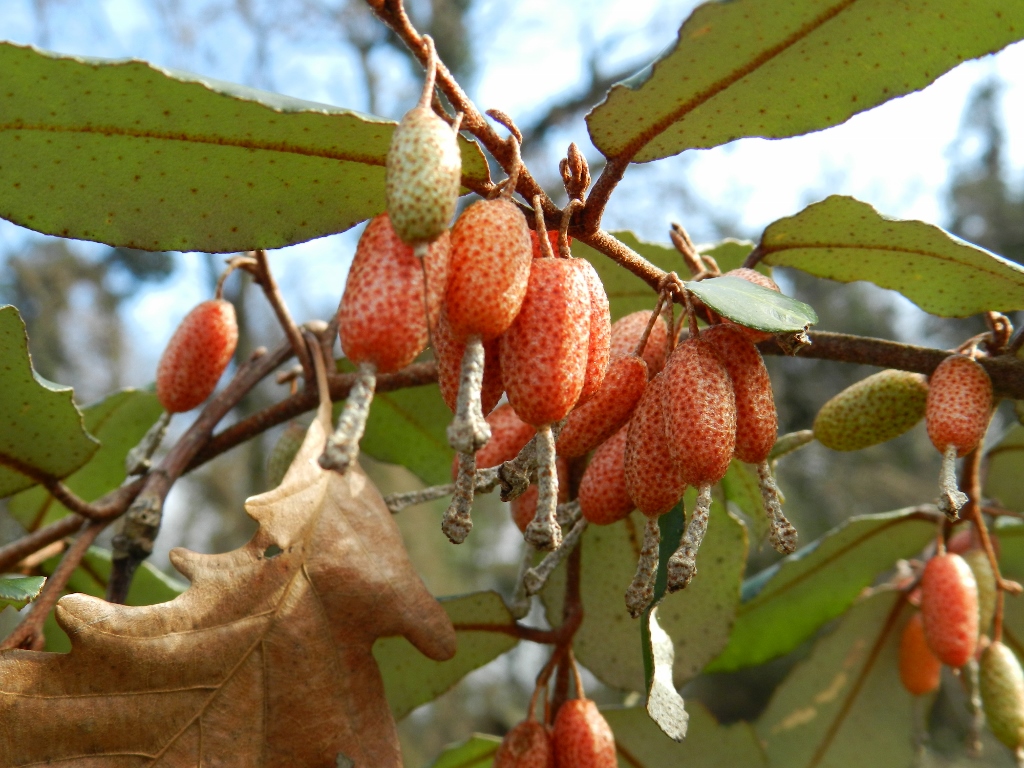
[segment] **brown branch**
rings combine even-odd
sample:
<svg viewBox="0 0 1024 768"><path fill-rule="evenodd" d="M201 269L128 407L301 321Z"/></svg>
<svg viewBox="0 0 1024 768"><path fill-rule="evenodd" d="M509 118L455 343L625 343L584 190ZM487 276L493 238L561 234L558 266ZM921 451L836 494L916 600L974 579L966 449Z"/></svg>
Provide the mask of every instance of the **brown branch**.
<svg viewBox="0 0 1024 768"><path fill-rule="evenodd" d="M558 642L559 636L558 630L543 630L516 623L511 624L457 623L453 625L457 632L468 631L478 631L491 632L509 635L520 639L542 644L554 644Z"/></svg>
<svg viewBox="0 0 1024 768"><path fill-rule="evenodd" d="M77 538L65 553L58 566L46 582L39 596L33 603L29 612L18 626L0 645L0 650L15 648L41 649L43 639L42 628L47 616L56 603L70 578L96 537L110 523L106 521L90 521L83 524Z"/></svg>
<svg viewBox="0 0 1024 768"><path fill-rule="evenodd" d="M311 361L306 344L289 311L270 268L266 251L258 248L253 254L257 266L253 272L254 280L262 289L290 343L293 352L301 364L305 381L310 382L314 381L314 375Z"/></svg>
<svg viewBox="0 0 1024 768"><path fill-rule="evenodd" d="M45 527L0 547L0 572L8 572L20 561L47 546L73 533L81 528L85 520L80 515L70 514Z"/></svg>

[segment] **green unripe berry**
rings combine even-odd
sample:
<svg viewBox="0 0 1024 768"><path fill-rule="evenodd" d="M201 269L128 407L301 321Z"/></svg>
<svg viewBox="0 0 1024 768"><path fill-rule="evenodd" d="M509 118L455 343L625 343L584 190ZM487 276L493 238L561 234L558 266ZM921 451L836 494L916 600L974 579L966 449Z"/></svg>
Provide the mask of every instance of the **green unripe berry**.
<svg viewBox="0 0 1024 768"><path fill-rule="evenodd" d="M961 555L974 574L978 590L979 624L979 633L986 633L993 619L997 597L996 582L988 557L985 551L981 549L971 549Z"/></svg>
<svg viewBox="0 0 1024 768"><path fill-rule="evenodd" d="M992 642L982 654L980 664L980 687L984 711L991 731L1002 743L1017 751L1024 743L1024 675L1020 664L1011 650L1001 642Z"/></svg>
<svg viewBox="0 0 1024 768"><path fill-rule="evenodd" d="M818 413L813 426L814 435L825 446L838 451L855 451L888 441L908 431L924 417L928 388L925 378L919 374L896 370L886 370L870 376L845 389L826 403Z"/></svg>

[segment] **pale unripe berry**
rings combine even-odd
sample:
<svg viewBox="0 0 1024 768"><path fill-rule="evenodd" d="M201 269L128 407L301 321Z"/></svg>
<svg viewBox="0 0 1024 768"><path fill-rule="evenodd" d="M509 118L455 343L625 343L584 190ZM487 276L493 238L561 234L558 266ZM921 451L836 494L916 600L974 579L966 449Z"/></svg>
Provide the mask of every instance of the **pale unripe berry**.
<svg viewBox="0 0 1024 768"><path fill-rule="evenodd" d="M622 317L613 324L611 329L610 358L634 353L652 314L650 310L642 310ZM663 369L669 354L668 335L668 328L663 318L659 317L655 322L641 355L648 367L648 375L651 379Z"/></svg>
<svg viewBox="0 0 1024 768"><path fill-rule="evenodd" d="M523 214L511 200L499 199L479 201L468 207L461 215L452 229L449 277L445 301L453 337L461 341L471 335L481 335L485 341L499 336L506 331L518 313L527 291L532 259L530 232Z"/></svg>
<svg viewBox="0 0 1024 768"><path fill-rule="evenodd" d="M303 442L307 431L305 427L294 421L289 423L284 431L278 439L267 460L266 474L268 488L275 488L280 484L291 465Z"/></svg>
<svg viewBox="0 0 1024 768"><path fill-rule="evenodd" d="M683 494L686 485L672 460L666 434L662 396L665 374L661 373L650 381L628 424L624 463L627 492L638 508L649 517L655 517L671 509Z"/></svg>
<svg viewBox="0 0 1024 768"><path fill-rule="evenodd" d="M589 332L590 298L584 274L567 258L532 259L529 280L529 288L518 315L500 340L501 371L509 402L523 421L538 427L556 422L565 417L577 402L583 385L586 372Z"/></svg>
<svg viewBox="0 0 1024 768"><path fill-rule="evenodd" d="M735 457L745 462L759 464L767 459L776 440L778 429L777 415L769 375L759 351L737 325L719 325L701 332L701 338L712 346L729 375L735 397L736 411L736 432Z"/></svg>
<svg viewBox="0 0 1024 768"><path fill-rule="evenodd" d="M613 523L626 517L635 507L626 487L625 468L625 451L628 427L622 427L619 431L599 446L587 467L581 480L578 493L581 514L592 524L605 525Z"/></svg>
<svg viewBox="0 0 1024 768"><path fill-rule="evenodd" d="M610 358L610 341L611 329L609 300L599 276L592 264L584 259L573 259L569 261L581 270L585 279L590 299L588 348L586 370L583 387L579 397L579 402L585 402L599 391L605 378Z"/></svg>
<svg viewBox="0 0 1024 768"><path fill-rule="evenodd" d="M932 652L925 641L921 613L914 613L904 628L901 638L899 652L899 671L902 684L912 695L923 695L937 689L940 683L941 663Z"/></svg>
<svg viewBox="0 0 1024 768"><path fill-rule="evenodd" d="M448 124L427 107L417 106L406 113L394 131L386 162L386 205L398 236L409 245L431 242L445 232L454 214L461 181L461 157L456 134Z"/></svg>
<svg viewBox="0 0 1024 768"><path fill-rule="evenodd" d="M494 409L486 418L491 430L491 438L486 446L476 452L476 470L494 467L505 462L514 459L535 433L535 429L522 421L507 403ZM457 455L453 457L452 478L456 479L459 460Z"/></svg>
<svg viewBox="0 0 1024 768"><path fill-rule="evenodd" d="M564 702L556 717L552 736L557 768L617 768L618 764L613 733L607 722L599 712L595 703L588 699L575 699Z"/></svg>
<svg viewBox="0 0 1024 768"><path fill-rule="evenodd" d="M647 385L647 367L642 359L632 354L614 359L609 365L602 387L594 396L571 411L556 443L559 455L572 458L582 456L603 442L627 423Z"/></svg>
<svg viewBox="0 0 1024 768"><path fill-rule="evenodd" d="M1024 673L1018 660L1009 647L997 641L990 644L982 653L980 663L980 685L983 707L989 727L994 735L1004 744L1015 751L1024 746Z"/></svg>
<svg viewBox="0 0 1024 768"><path fill-rule="evenodd" d="M981 365L965 355L950 355L938 366L929 380L929 389L926 406L926 421L929 437L937 449L944 453L948 446L955 446L959 457L966 455L979 444L987 429L992 409L992 383L987 373Z"/></svg>
<svg viewBox="0 0 1024 768"><path fill-rule="evenodd" d="M370 220L360 239L348 277L339 312L339 335L342 349L348 359L356 364L370 362L375 365L377 373L392 373L409 364L426 348L429 338L429 330L437 326L447 275L449 252L449 239L446 231L430 247L422 260L414 255L413 248L399 239L386 213ZM424 272L427 279L424 291Z"/></svg>
<svg viewBox="0 0 1024 768"><path fill-rule="evenodd" d="M454 338L449 325L446 311L442 309L436 326L433 331L432 339L438 373L438 383L442 397L452 412L456 411L462 360L466 345L465 340L458 341ZM487 414L495 407L504 392L500 365L499 340L496 338L484 343L485 362L481 395L482 413Z"/></svg>
<svg viewBox="0 0 1024 768"><path fill-rule="evenodd" d="M168 343L159 362L156 379L156 393L160 402L168 413L184 412L195 408L211 395L234 353L238 338L238 329L235 310L231 303L222 299L212 299L200 303L184 318Z"/></svg>
<svg viewBox="0 0 1024 768"><path fill-rule="evenodd" d="M661 400L665 413L665 429L672 459L684 483L694 487L716 484L725 476L736 445L736 403L729 375L712 346L700 337L687 339L674 350L663 373L665 380Z"/></svg>
<svg viewBox="0 0 1024 768"><path fill-rule="evenodd" d="M507 733L494 757L493 768L555 768L554 755L550 736L546 727L535 720L527 720L520 723Z"/></svg>
<svg viewBox="0 0 1024 768"><path fill-rule="evenodd" d="M897 370L884 370L855 383L832 398L822 407L815 419L813 427L815 438L828 448L839 451L855 451L886 442L908 431L924 417L928 386L923 375Z"/></svg>
<svg viewBox="0 0 1024 768"><path fill-rule="evenodd" d="M536 510L539 497L539 487L535 482L528 486L527 490L510 501L510 513L514 522L521 532L525 533L527 527L536 515ZM555 463L558 486L557 502L561 505L569 500L570 467L568 462L565 458L558 456Z"/></svg>
<svg viewBox="0 0 1024 768"><path fill-rule="evenodd" d="M944 664L958 668L964 665L974 654L977 642L979 617L977 584L971 569L960 555L948 554L932 557L926 565L921 582L921 611L926 641L933 652Z"/></svg>
<svg viewBox="0 0 1024 768"><path fill-rule="evenodd" d="M997 590L996 579L986 552L981 548L965 551L962 556L974 575L978 590L979 630L981 634L986 633L993 620L997 599Z"/></svg>

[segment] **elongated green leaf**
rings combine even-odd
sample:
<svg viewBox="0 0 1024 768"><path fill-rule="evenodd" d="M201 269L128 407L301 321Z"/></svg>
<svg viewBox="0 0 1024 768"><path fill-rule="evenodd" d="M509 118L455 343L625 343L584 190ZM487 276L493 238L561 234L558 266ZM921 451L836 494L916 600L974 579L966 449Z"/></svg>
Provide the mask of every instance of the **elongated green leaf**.
<svg viewBox="0 0 1024 768"><path fill-rule="evenodd" d="M162 572L146 560L139 567L135 573L126 601L126 605L149 605L170 601L186 589L187 584ZM104 598L111 569L111 552L101 547L93 546L88 549L80 567L73 572L65 589L65 593L78 592ZM70 641L64 631L56 622L51 611L45 623L46 651L66 653L71 649ZM40 569L48 575L53 573L62 558L58 555L45 560Z"/></svg>
<svg viewBox="0 0 1024 768"><path fill-rule="evenodd" d="M752 726L742 722L727 726L719 725L703 705L692 700L688 706L690 713L689 727L686 739L681 743L675 742L662 733L643 708L617 709L602 709L602 714L611 726L615 737L620 766L631 768L667 768L671 766L693 766L697 768L762 768L767 763Z"/></svg>
<svg viewBox="0 0 1024 768"><path fill-rule="evenodd" d="M458 635L458 654L447 662L433 662L419 652L403 637L381 638L374 646L373 651L383 678L388 701L395 719L400 719L417 707L434 699L452 687L467 674L513 648L518 642L517 638L502 630L516 623L501 598L496 592L482 592L460 597L442 598L441 602L452 621Z"/></svg>
<svg viewBox="0 0 1024 768"><path fill-rule="evenodd" d="M46 580L46 577L36 576L21 577L13 576L0 577L0 610L6 606L12 606L17 609L21 609L38 596Z"/></svg>
<svg viewBox="0 0 1024 768"><path fill-rule="evenodd" d="M741 267L746 258L753 249L755 245L749 241L729 238L718 243L705 246L698 246L698 250L702 254L713 258L723 273ZM770 276L770 270L766 265L758 264L757 270Z"/></svg>
<svg viewBox="0 0 1024 768"><path fill-rule="evenodd" d="M917 221L899 221L886 218L869 205L846 196L831 196L793 216L776 221L765 230L760 246L769 265L793 267L817 276L844 282L867 280L881 287L898 291L926 311L944 317L964 317L987 311L1009 311L1024 308L1024 267L957 239L937 227Z"/></svg>
<svg viewBox="0 0 1024 768"><path fill-rule="evenodd" d="M835 631L818 642L809 659L801 663L779 687L755 728L766 747L770 765L791 768L837 768L849 766L911 766L914 751L911 695L902 686L898 672L898 650L902 626L910 612L902 593L882 592L853 607Z"/></svg>
<svg viewBox="0 0 1024 768"><path fill-rule="evenodd" d="M648 284L601 253L575 239L572 244L573 255L584 258L592 263L599 275L609 299L612 322L623 316L641 310L653 310L657 301L657 294ZM620 231L611 233L616 238L658 267L666 271L687 274L682 257L673 246L641 241L632 232Z"/></svg>
<svg viewBox="0 0 1024 768"><path fill-rule="evenodd" d="M81 409L86 430L101 441L101 447L88 463L65 480L66 485L80 497L91 502L120 485L125 478L125 456L141 439L149 428L159 417L163 409L153 393L129 389L112 394L102 401ZM36 487L17 494L8 501L8 510L27 530L34 530L52 522L68 513L68 509L58 502L43 487Z"/></svg>
<svg viewBox="0 0 1024 768"><path fill-rule="evenodd" d="M494 756L500 746L501 740L493 736L477 734L465 742L449 747L431 764L430 768L491 768Z"/></svg>
<svg viewBox="0 0 1024 768"><path fill-rule="evenodd" d="M987 453L987 470L985 474L984 497L993 499L1005 508L1024 513L1024 484L1020 481L1024 470L1024 425L1015 425L999 444Z"/></svg>
<svg viewBox="0 0 1024 768"><path fill-rule="evenodd" d="M819 321L815 311L805 303L737 277L723 276L699 281L687 281L685 286L703 302L719 314L745 326L772 333L802 331Z"/></svg>
<svg viewBox="0 0 1024 768"><path fill-rule="evenodd" d="M647 701L646 710L665 735L678 742L683 740L687 734L688 718L683 699L676 689L673 681L674 647L672 639L660 626L657 619L657 607L645 612L642 618L642 637L645 668Z"/></svg>
<svg viewBox="0 0 1024 768"><path fill-rule="evenodd" d="M61 479L83 466L98 451L99 443L84 430L81 412L74 406L72 390L46 381L35 375L28 350L25 327L15 307L0 307L0 430L0 499L34 485L44 478Z"/></svg>
<svg viewBox="0 0 1024 768"><path fill-rule="evenodd" d="M922 549L935 534L935 522L911 510L852 518L820 539L745 582L743 590L744 601L737 609L735 623L725 651L708 665L707 671L725 672L759 664L791 651L828 621L838 616L850 606L864 587L872 583L877 575L893 566L897 559L911 557Z"/></svg>
<svg viewBox="0 0 1024 768"><path fill-rule="evenodd" d="M637 511L624 521L608 526L590 526L584 535L582 547L581 579L584 620L574 639L576 658L605 683L618 688L637 691L646 691L644 666L640 643L641 622L630 618L625 608L624 593L634 574L643 534L644 518ZM700 548L697 559L698 573L686 589L664 597L658 608L658 622L672 639L675 647L674 679L677 686L699 673L727 642L735 611L747 550L746 531L741 523L716 503L712 510L708 532ZM561 616L564 581L564 567L553 574L542 595L551 621Z"/></svg>
<svg viewBox="0 0 1024 768"><path fill-rule="evenodd" d="M5 99L0 135L0 217L44 233L144 249L218 252L279 247L342 231L384 209L384 161L395 123L335 107L303 101L133 61L66 57L8 43L0 45L0 91ZM463 142L464 175L475 180L487 179L486 163L475 144Z"/></svg>
<svg viewBox="0 0 1024 768"><path fill-rule="evenodd" d="M608 158L622 156L641 163L673 155L691 148L710 148L746 136L781 138L811 132L842 123L853 115L904 94L921 89L964 60L985 55L1024 37L1024 6L993 0L936 0L894 4L886 0L811 0L787 3L758 0L703 3L681 26L676 43L653 64L612 89L604 101L586 117L593 144Z"/></svg>

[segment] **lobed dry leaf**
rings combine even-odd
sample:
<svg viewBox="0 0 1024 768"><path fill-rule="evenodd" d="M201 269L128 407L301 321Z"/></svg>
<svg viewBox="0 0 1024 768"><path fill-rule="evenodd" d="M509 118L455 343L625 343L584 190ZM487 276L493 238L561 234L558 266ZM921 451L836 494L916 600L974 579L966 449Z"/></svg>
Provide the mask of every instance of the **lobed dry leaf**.
<svg viewBox="0 0 1024 768"><path fill-rule="evenodd" d="M0 653L0 765L12 767L54 763L75 768L237 766L298 767L335 766L341 753L360 767L402 766L398 740L371 647L379 636L403 635L427 656L440 661L454 656L456 635L446 613L430 595L409 562L398 529L375 487L356 465L344 476L322 470L317 463L330 423L329 402L310 429L297 457L279 488L246 501L246 510L261 526L248 545L226 554L204 555L181 549L171 551L172 564L192 581L192 587L170 603L141 607L118 606L86 595L68 595L58 603L56 617L73 642L67 655L15 650Z"/></svg>

